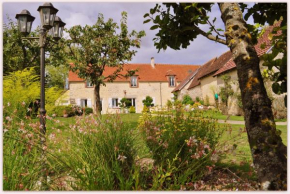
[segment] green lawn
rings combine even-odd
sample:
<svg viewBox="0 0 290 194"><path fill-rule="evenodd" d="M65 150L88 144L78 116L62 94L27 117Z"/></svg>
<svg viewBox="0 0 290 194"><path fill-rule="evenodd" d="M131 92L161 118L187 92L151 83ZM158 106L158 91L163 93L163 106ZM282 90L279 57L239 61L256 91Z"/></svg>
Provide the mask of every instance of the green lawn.
<svg viewBox="0 0 290 194"><path fill-rule="evenodd" d="M221 144L225 143L229 145L238 145L234 153L230 153L226 155L225 161L231 161L233 160L237 162L246 161L251 160L251 155L246 132L239 134L240 129L244 129L244 125L237 125L231 124L232 132L225 132L221 139ZM133 129L137 128L139 118L142 114L120 114L121 117L125 124L129 124ZM139 154L140 157L147 157L149 152L148 148L146 147L145 143L142 139L141 135L136 129L136 145L140 151ZM75 122L75 117L66 118L60 117L56 119L59 119L61 124L54 124L54 128L63 129L68 127ZM281 130L283 143L287 144L287 125L283 126L277 126L277 129ZM213 116L214 118L221 119L227 116L220 114L214 114L213 115L214 111L208 111L205 116ZM52 122L48 120L47 123L47 133L50 134L52 125ZM235 119L240 119L241 117L236 116ZM107 116L103 115L105 117Z"/></svg>

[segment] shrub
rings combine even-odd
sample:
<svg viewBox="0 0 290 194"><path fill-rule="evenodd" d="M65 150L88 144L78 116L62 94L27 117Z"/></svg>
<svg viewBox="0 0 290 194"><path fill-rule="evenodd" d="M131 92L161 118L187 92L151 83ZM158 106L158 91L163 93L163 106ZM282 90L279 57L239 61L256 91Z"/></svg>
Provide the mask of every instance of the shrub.
<svg viewBox="0 0 290 194"><path fill-rule="evenodd" d="M189 105L187 104L192 105L194 104L194 103L192 99L189 95L186 95L183 97L182 104Z"/></svg>
<svg viewBox="0 0 290 194"><path fill-rule="evenodd" d="M121 99L119 104L120 108L128 108L131 102L130 103L130 99L129 101L128 99L124 97L124 98Z"/></svg>
<svg viewBox="0 0 290 194"><path fill-rule="evenodd" d="M90 115L85 117L76 117L76 123L71 127L69 135L70 143L67 143L64 152L58 154L59 162L63 166L62 168L72 169L69 175L75 179L74 184L73 190L129 190L133 188L135 163L136 153L137 153L134 144L134 136L133 131L130 125L122 122L119 115L108 115L101 117L97 117L93 115Z"/></svg>
<svg viewBox="0 0 290 194"><path fill-rule="evenodd" d="M89 107L85 107L84 109L85 115L88 115L93 113L93 109Z"/></svg>
<svg viewBox="0 0 290 194"><path fill-rule="evenodd" d="M196 102L199 102L200 100L200 98L198 97L196 97Z"/></svg>
<svg viewBox="0 0 290 194"><path fill-rule="evenodd" d="M167 100L167 101L166 105L168 110L172 109L173 105L173 104L171 100Z"/></svg>
<svg viewBox="0 0 290 194"><path fill-rule="evenodd" d="M25 117L19 121L18 112L10 112L9 108L4 108L2 112L6 115L3 120L3 145L6 149L3 149L3 190L34 190L37 182L40 179L41 175L43 161L41 161L41 151L43 147L40 143L40 136L39 132L40 126L39 122L35 123L29 117ZM24 106L22 109L26 109ZM22 111L20 108L18 111Z"/></svg>
<svg viewBox="0 0 290 194"><path fill-rule="evenodd" d="M129 113L136 113L135 107L133 106L132 105L129 109Z"/></svg>
<svg viewBox="0 0 290 194"><path fill-rule="evenodd" d="M38 99L39 99L40 93L40 86L39 77L36 73L34 68L28 68L21 71L16 71L9 74L3 77L3 104L6 109L4 116L8 115L8 114L13 112L17 112L17 118L21 120L28 115L30 116L38 114L37 112L32 113L32 107L28 107ZM46 88L45 94L46 98L45 104L48 115L52 110L54 106L55 101L60 97L62 90L56 87Z"/></svg>
<svg viewBox="0 0 290 194"><path fill-rule="evenodd" d="M142 101L144 103L142 104L148 107L150 107L154 106L153 102L153 98L149 96L145 96L147 97Z"/></svg>
<svg viewBox="0 0 290 194"><path fill-rule="evenodd" d="M181 184L189 180L196 180L202 176L206 168L204 167L212 165L214 159L215 151L219 138L223 132L223 128L217 128L217 122L213 119L202 119L200 111L190 112L186 118L181 109L176 109L171 116L164 116L160 115L153 117L148 113L143 113L143 116L139 123L138 127L143 135L144 139L152 154L155 161L155 165L161 166L165 171L169 173L171 180L175 179Z"/></svg>

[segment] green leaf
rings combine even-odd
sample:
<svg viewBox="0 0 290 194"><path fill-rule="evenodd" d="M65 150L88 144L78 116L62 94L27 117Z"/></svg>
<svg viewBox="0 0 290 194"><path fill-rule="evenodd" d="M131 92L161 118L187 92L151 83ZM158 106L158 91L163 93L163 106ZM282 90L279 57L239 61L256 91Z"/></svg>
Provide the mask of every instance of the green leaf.
<svg viewBox="0 0 290 194"><path fill-rule="evenodd" d="M217 31L225 31L222 29L218 28Z"/></svg>
<svg viewBox="0 0 290 194"><path fill-rule="evenodd" d="M213 21L213 24L216 20L216 16Z"/></svg>
<svg viewBox="0 0 290 194"><path fill-rule="evenodd" d="M147 23L151 21L151 19L148 19L144 21L143 24Z"/></svg>
<svg viewBox="0 0 290 194"><path fill-rule="evenodd" d="M160 25L155 25L151 27L150 30L154 30L158 28L159 26Z"/></svg>
<svg viewBox="0 0 290 194"><path fill-rule="evenodd" d="M143 17L145 18L149 16L149 13L146 13Z"/></svg>

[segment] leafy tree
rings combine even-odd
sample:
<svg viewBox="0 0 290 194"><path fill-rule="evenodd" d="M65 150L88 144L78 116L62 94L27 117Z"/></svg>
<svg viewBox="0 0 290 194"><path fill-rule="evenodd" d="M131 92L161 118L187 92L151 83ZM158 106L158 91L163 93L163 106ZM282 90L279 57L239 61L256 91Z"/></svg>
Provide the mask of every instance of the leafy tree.
<svg viewBox="0 0 290 194"><path fill-rule="evenodd" d="M231 79L231 76L227 75L223 75L221 78L224 82L224 87L220 87L220 96L223 103L225 103L226 107L228 107L228 101L229 97L233 95L234 93L234 92L230 83Z"/></svg>
<svg viewBox="0 0 290 194"><path fill-rule="evenodd" d="M143 105L147 106L145 107L150 107L154 106L153 102L153 98L149 96L145 96L147 97L142 101L143 103Z"/></svg>
<svg viewBox="0 0 290 194"><path fill-rule="evenodd" d="M267 23L271 25L275 25L273 31L269 34L269 38L271 41L272 48L271 52L264 54L261 59L264 60L263 66L265 66L269 69L265 72L273 82L272 87L272 91L276 94L280 94L287 93L287 7L285 3L259 3L248 9L246 4L241 5L245 9L247 8L247 13L244 18L247 19L251 16L253 16L255 22L263 25ZM284 102L287 107L287 95L285 95ZM276 56L282 53L283 54L282 58ZM270 46L268 45L262 44L261 47ZM275 24L279 19L280 25ZM277 71L272 71L275 67Z"/></svg>
<svg viewBox="0 0 290 194"><path fill-rule="evenodd" d="M7 75L11 72L21 70L23 70L28 67L35 67L36 74L39 74L40 70L40 50L37 44L32 45L26 41L23 41L22 38L23 37L18 29L18 25L9 18L8 19L9 23L3 23L3 74ZM52 65L57 66L61 64L65 64L66 60L66 56L64 50L64 40L60 39L55 45L51 43L47 45L46 50L46 65ZM37 28L36 30L31 32L30 36L34 37L38 37L39 29Z"/></svg>
<svg viewBox="0 0 290 194"><path fill-rule="evenodd" d="M68 67L64 64L56 67L51 65L46 66L46 70L48 75L47 78L47 86L50 87L54 87L65 88L66 80L66 79L68 76L68 71L69 71Z"/></svg>
<svg viewBox="0 0 290 194"><path fill-rule="evenodd" d="M287 189L287 147L283 144L279 133L276 129L273 115L271 107L271 102L267 95L263 82L259 66L259 58L255 50L254 45L256 41L257 31L244 20L241 9L247 11L244 4L230 3L217 3L220 9L222 21L225 23L225 29L216 29L214 25L215 17L211 22L207 13L211 12L212 3L165 3L164 10L158 3L154 8L150 9L150 13L147 13L143 16L149 18L143 22L146 23L151 21L155 24L150 29L159 29L155 39L154 45L159 51L168 47L175 49L186 48L199 34L216 42L227 45L233 53L233 59L236 64L245 118L245 123L248 135L249 144L252 152L253 160L262 189L271 190ZM275 7L270 7L276 10L275 14L267 13L266 17L274 19L266 20L272 25L271 21L280 20L281 13ZM206 32L199 27L204 24L208 25L210 30ZM258 14L248 12L256 18ZM282 7L287 9L287 5L285 2ZM282 23L286 22L284 16ZM219 33L224 30L224 34ZM264 9L269 10L267 7Z"/></svg>
<svg viewBox="0 0 290 194"><path fill-rule="evenodd" d="M193 105L194 103L194 101L192 99L189 95L184 95L186 96L183 96L182 104L189 105L187 104Z"/></svg>
<svg viewBox="0 0 290 194"><path fill-rule="evenodd" d="M124 64L131 60L137 51L129 49L132 47L140 48L140 44L141 38L146 35L144 31L137 32L133 30L130 34L128 31L127 22L127 13L122 11L122 16L120 28L122 32L117 33L119 26L110 18L106 23L102 14L99 14L97 21L94 25L90 26L86 25L85 27L78 25L73 27L67 31L71 38L68 43L70 50L69 54L74 64L70 68L72 71L77 73L79 77L90 81L94 84L96 99L96 110L101 111L100 98L100 86L105 84L106 81L112 82L118 77L128 77L134 75L135 70L130 70L125 74L121 73ZM106 76L102 75L106 67L114 67L115 69L111 75Z"/></svg>

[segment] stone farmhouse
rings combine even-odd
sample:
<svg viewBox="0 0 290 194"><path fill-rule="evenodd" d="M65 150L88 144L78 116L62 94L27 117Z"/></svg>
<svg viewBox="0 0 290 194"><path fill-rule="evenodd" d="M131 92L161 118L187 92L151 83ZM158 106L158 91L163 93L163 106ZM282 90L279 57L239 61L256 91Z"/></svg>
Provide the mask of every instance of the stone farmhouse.
<svg viewBox="0 0 290 194"><path fill-rule="evenodd" d="M177 92L178 97L181 101L184 95L189 95L194 101L198 97L204 101L208 100L209 105L216 106L216 102L214 96L215 94L219 94L220 88L224 86L224 82L222 78L223 75L227 75L231 76L231 85L235 94L228 99L228 104L227 113L233 115L238 115L242 114L242 109L238 106L238 102L237 95L240 91L238 81L236 65L233 60L231 51L227 51L220 56L212 59L205 63L200 68L193 72L184 79L172 92ZM284 95L277 95L272 92L271 85L270 81L265 83L265 85L269 96L273 97L272 105L274 114L287 114L287 110L284 106L284 100L283 102ZM258 43L254 46L259 57L266 53L271 52L272 47L268 38L269 33L273 30L273 26L267 28L262 36L258 39ZM260 60L260 69L266 68L262 66L263 62L264 61ZM261 47L262 43L266 45L263 49ZM221 104L220 97L217 103Z"/></svg>
<svg viewBox="0 0 290 194"><path fill-rule="evenodd" d="M113 82L106 82L106 86L101 86L100 91L100 95L102 107L102 113L113 113L121 111L119 105L121 99L125 97L131 101L131 105L135 107L137 113L141 113L143 109L143 105L142 101L148 96L153 97L153 104L161 107L166 105L167 100L172 100L173 95L172 90L191 73L200 67L199 65L164 64L156 64L153 57L150 64L125 64L123 70L124 75L127 70L137 69L138 70L135 75L129 78L118 78ZM63 96L61 100L57 102L60 105L75 104L84 107L92 107L95 113L95 94L93 85L77 76L77 74L70 71L68 78L68 84L69 88ZM114 68L106 67L104 73L105 76L109 75L114 72Z"/></svg>

